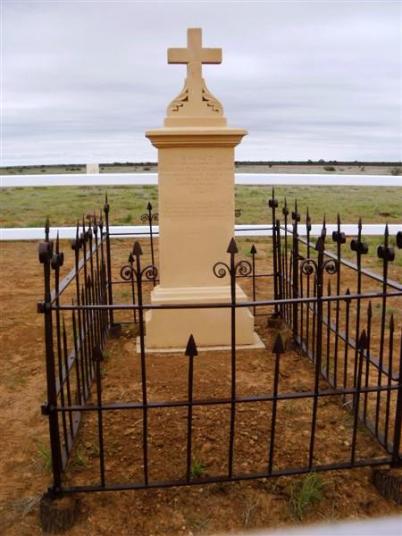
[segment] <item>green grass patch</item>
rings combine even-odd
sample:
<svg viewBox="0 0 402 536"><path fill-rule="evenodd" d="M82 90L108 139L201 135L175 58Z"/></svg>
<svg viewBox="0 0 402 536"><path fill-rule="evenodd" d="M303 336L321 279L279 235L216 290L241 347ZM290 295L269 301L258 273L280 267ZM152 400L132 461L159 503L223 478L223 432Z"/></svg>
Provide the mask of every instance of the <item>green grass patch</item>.
<svg viewBox="0 0 402 536"><path fill-rule="evenodd" d="M292 513L297 519L302 520L307 512L318 502L323 498L323 483L321 477L316 473L310 473L292 487L291 491L289 504Z"/></svg>
<svg viewBox="0 0 402 536"><path fill-rule="evenodd" d="M116 186L112 187L95 186L91 187L63 187L17 188L3 189L0 193L0 227L37 227L42 225L48 215L53 226L73 225L85 215L97 211L103 206L105 194L107 192L111 209L110 216L111 225L141 224L140 216L145 213L148 200L152 203L156 212L158 209L157 186ZM365 223L397 223L402 220L401 189L393 187L376 188L372 187L281 187L276 189L276 195L281 206L285 196L291 209L297 199L303 223L308 206L313 223L321 223L325 213L328 223L335 223L338 210L344 223L355 223L361 215ZM270 222L271 215L266 203L271 195L271 188L263 186L237 186L235 190L236 208L241 208L241 215L235 220L239 224L262 224Z"/></svg>
<svg viewBox="0 0 402 536"><path fill-rule="evenodd" d="M42 467L46 472L50 472L52 468L52 458L50 448L49 446L41 442L37 442L36 445L40 461L40 463Z"/></svg>
<svg viewBox="0 0 402 536"><path fill-rule="evenodd" d="M191 477L194 478L199 478L203 475L205 471L205 467L203 463L202 462L198 460L194 460L191 467Z"/></svg>

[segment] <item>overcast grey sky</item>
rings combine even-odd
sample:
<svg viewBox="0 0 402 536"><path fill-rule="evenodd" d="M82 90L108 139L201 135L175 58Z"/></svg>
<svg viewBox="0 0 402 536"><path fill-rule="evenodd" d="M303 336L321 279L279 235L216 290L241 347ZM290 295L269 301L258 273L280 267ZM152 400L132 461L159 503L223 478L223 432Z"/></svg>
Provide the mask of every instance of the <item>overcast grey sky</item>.
<svg viewBox="0 0 402 536"><path fill-rule="evenodd" d="M237 150L236 158L242 160L319 159L356 160L400 160L402 151L402 3L397 0L366 1L354 0L206 2L103 1L59 0L41 1L2 0L2 165L156 160L156 151L144 136L144 131L162 125L167 103L181 91L186 66L166 64L166 48L185 46L187 27L203 27L204 46L223 48L223 64L203 67L209 89L222 101L230 125L248 129L249 134Z"/></svg>

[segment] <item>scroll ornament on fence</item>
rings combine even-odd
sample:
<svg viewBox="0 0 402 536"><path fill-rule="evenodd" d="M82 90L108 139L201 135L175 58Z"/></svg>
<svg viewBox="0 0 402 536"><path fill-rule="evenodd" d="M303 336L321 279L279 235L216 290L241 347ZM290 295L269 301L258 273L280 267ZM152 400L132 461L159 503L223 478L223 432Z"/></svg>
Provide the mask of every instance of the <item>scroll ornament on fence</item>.
<svg viewBox="0 0 402 536"><path fill-rule="evenodd" d="M216 263L213 267L213 271L214 275L218 278L224 278L228 273L233 280L237 275L245 277L252 273L252 267L250 262L243 260L241 260L235 263L235 255L239 252L234 238L232 238L226 252L230 254L230 265L226 264L227 263L221 261Z"/></svg>
<svg viewBox="0 0 402 536"><path fill-rule="evenodd" d="M121 273L122 277L127 280L130 280L133 275L135 279L140 282L142 281L144 276L148 280L150 281L157 277L158 272L156 267L151 264L146 266L142 269L140 258L143 254L142 248L137 240L134 244L132 252L129 256L128 260L130 264L123 267ZM124 278L122 272L125 268ZM134 261L136 265L134 268Z"/></svg>
<svg viewBox="0 0 402 536"><path fill-rule="evenodd" d="M313 274L317 275L320 271L325 272L330 275L337 273L338 269L338 261L334 259L328 259L324 261L320 254L318 261L311 258L305 259L301 262L301 270L303 274L309 276ZM323 254L324 250L324 238L322 235L317 241L315 249L319 252Z"/></svg>

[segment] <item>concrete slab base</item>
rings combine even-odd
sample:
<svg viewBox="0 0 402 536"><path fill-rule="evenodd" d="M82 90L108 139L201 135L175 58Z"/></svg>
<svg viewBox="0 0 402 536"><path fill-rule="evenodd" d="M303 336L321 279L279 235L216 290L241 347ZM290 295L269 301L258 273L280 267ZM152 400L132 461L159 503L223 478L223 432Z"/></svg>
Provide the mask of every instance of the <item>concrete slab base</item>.
<svg viewBox="0 0 402 536"><path fill-rule="evenodd" d="M236 348L238 350L243 350L264 349L266 348L264 343L256 332L254 332L254 340L253 344L237 345ZM146 336L145 339L145 349L147 353L184 353L185 349L184 347L180 348L167 348L163 349L159 348L151 348L147 347ZM231 347L227 345L223 346L205 346L197 347L198 352L217 351L230 351ZM137 337L136 342L136 352L140 354L140 339L141 338Z"/></svg>

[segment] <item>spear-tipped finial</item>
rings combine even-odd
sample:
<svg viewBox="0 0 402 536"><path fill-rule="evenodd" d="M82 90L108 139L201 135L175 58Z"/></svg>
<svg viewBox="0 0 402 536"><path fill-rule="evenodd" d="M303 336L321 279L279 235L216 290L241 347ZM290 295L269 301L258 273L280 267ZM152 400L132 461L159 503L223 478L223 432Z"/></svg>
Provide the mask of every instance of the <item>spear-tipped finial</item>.
<svg viewBox="0 0 402 536"><path fill-rule="evenodd" d="M232 254L234 254L233 255L238 253L238 250L235 239L233 238L232 238L229 243L227 250L227 253Z"/></svg>
<svg viewBox="0 0 402 536"><path fill-rule="evenodd" d="M255 255L257 252L255 245L253 244L250 250L250 254L253 255Z"/></svg>
<svg viewBox="0 0 402 536"><path fill-rule="evenodd" d="M324 238L322 234L317 240L315 248L316 251L323 251L324 249Z"/></svg>
<svg viewBox="0 0 402 536"><path fill-rule="evenodd" d="M287 203L287 199L285 196L284 201L284 205L282 211L283 215L286 216L289 214L289 211Z"/></svg>
<svg viewBox="0 0 402 536"><path fill-rule="evenodd" d="M282 337L280 333L278 333L276 337L272 351L275 354L281 354L285 352L285 350Z"/></svg>
<svg viewBox="0 0 402 536"><path fill-rule="evenodd" d="M105 193L105 197L104 210L105 213L108 213L110 208L108 200L108 196L106 191Z"/></svg>
<svg viewBox="0 0 402 536"><path fill-rule="evenodd" d="M272 187L271 194L271 198L269 199L267 205L268 203L269 208L271 208L273 209L278 207L278 202L275 198L275 189L276 188Z"/></svg>
<svg viewBox="0 0 402 536"><path fill-rule="evenodd" d="M152 211L152 207L153 209L151 202L148 202L147 206L147 210L150 211Z"/></svg>
<svg viewBox="0 0 402 536"><path fill-rule="evenodd" d="M189 357L194 357L198 355L198 352L196 344L194 338L192 334L190 334L187 344L185 352L185 355Z"/></svg>
<svg viewBox="0 0 402 536"><path fill-rule="evenodd" d="M137 241L135 241L132 252L135 257L140 257L143 253L140 243Z"/></svg>
<svg viewBox="0 0 402 536"><path fill-rule="evenodd" d="M49 236L50 224L49 217L46 217L44 231L45 229L45 241L47 241L49 240Z"/></svg>
<svg viewBox="0 0 402 536"><path fill-rule="evenodd" d="M365 330L363 330L360 336L359 340L358 347L360 350L367 349L368 345L368 340L367 335Z"/></svg>
<svg viewBox="0 0 402 536"><path fill-rule="evenodd" d="M402 249L402 231L398 231L396 237L396 243L398 248L401 249Z"/></svg>
<svg viewBox="0 0 402 536"><path fill-rule="evenodd" d="M57 230L56 239L56 254L60 253L59 252L59 230Z"/></svg>
<svg viewBox="0 0 402 536"><path fill-rule="evenodd" d="M339 212L337 214L337 221L338 231L339 229L341 224L341 220Z"/></svg>

